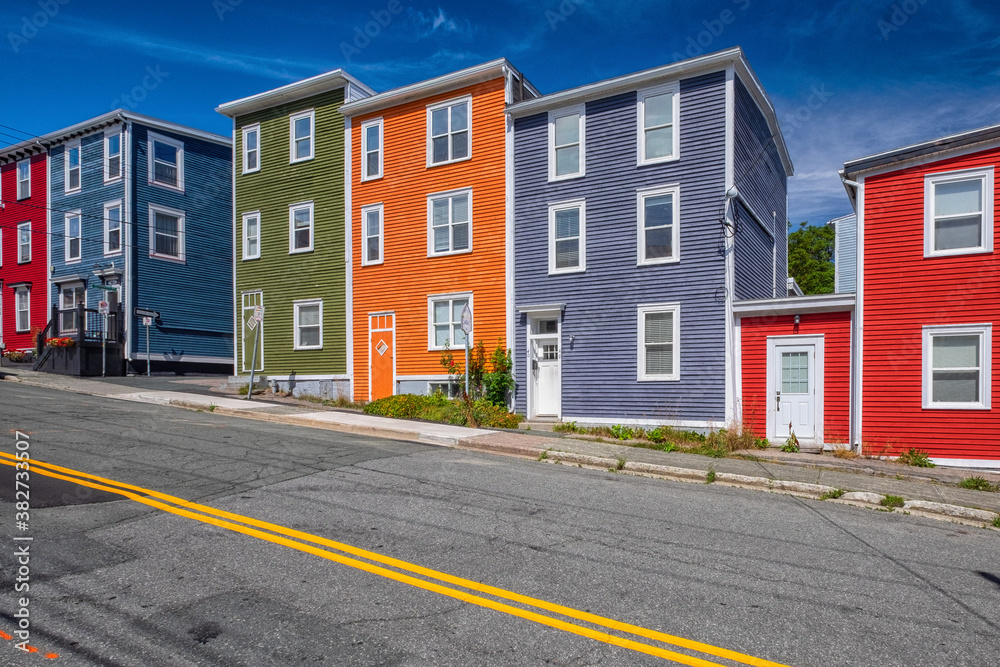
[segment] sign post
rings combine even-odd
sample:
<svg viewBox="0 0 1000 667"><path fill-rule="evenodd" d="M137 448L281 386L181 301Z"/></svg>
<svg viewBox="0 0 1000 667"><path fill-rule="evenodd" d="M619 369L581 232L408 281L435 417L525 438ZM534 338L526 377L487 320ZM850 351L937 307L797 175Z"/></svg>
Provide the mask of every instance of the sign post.
<svg viewBox="0 0 1000 667"><path fill-rule="evenodd" d="M469 393L469 363L470 351L469 336L473 327L472 312L467 302L461 314L461 328L465 334L465 395L468 399Z"/></svg>
<svg viewBox="0 0 1000 667"><path fill-rule="evenodd" d="M101 334L102 348L102 377L106 377L106 350L107 328L109 311L110 309L109 302L105 301L100 301L98 305L98 311L102 318Z"/></svg>
<svg viewBox="0 0 1000 667"><path fill-rule="evenodd" d="M160 312L136 307L133 310L133 316L142 317L143 324L146 328L146 346L147 368L147 377L151 376L151 360L150 356L149 329L155 319L159 318Z"/></svg>
<svg viewBox="0 0 1000 667"><path fill-rule="evenodd" d="M252 399L252 394L254 383L256 360L259 339L263 328L264 307L261 305L254 306L254 312L247 324L251 329L255 331L254 342L254 349L250 364L251 368L247 396L248 401ZM259 324L259 331L257 326Z"/></svg>

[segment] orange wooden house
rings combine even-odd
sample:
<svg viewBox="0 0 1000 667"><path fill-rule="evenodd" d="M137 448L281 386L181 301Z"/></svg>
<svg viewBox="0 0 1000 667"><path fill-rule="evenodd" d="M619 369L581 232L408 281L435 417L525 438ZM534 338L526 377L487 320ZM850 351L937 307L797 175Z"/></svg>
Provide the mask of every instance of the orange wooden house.
<svg viewBox="0 0 1000 667"><path fill-rule="evenodd" d="M349 350L353 350L350 370L355 400L371 400L394 394L448 391L448 376L441 364L441 352L449 345L460 357L466 341L461 326L462 311L468 305L473 317L472 343L482 340L490 350L501 340L506 346L510 290L508 286L513 246L507 212L511 183L511 146L505 113L506 106L539 94L504 58L343 105L350 137L347 154L349 187L347 201L348 290Z"/></svg>

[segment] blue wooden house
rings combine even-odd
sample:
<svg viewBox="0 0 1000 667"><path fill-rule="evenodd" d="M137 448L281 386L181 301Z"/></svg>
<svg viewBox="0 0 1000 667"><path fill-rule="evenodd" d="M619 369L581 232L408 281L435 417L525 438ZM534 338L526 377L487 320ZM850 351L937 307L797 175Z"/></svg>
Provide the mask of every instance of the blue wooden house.
<svg viewBox="0 0 1000 667"><path fill-rule="evenodd" d="M513 302L509 304L516 379L515 409L532 417L591 423L669 424L691 428L719 427L736 418L739 353L732 309L734 300L784 296L786 287L786 186L792 167L771 102L739 47L522 102L509 107L513 137Z"/></svg>
<svg viewBox="0 0 1000 667"><path fill-rule="evenodd" d="M50 210L49 291L54 314L46 335L75 337L82 343L95 327L97 304L106 300L117 311L105 336L123 344L124 363L131 371L146 371L147 332L142 319L134 314L136 308L158 312L148 331L150 365L153 371L232 371L233 333L232 145L230 138L121 110L117 110L39 138L49 151Z"/></svg>

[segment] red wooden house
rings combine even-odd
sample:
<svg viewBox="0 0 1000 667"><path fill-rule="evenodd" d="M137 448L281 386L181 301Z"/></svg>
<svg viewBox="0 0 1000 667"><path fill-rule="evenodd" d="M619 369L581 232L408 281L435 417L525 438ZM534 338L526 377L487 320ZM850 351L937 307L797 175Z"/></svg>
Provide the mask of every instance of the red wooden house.
<svg viewBox="0 0 1000 667"><path fill-rule="evenodd" d="M999 233L995 171L1000 161L1000 124L847 162L842 175L858 215L858 256L856 335L861 352L856 362L855 435L864 453L894 455L912 447L924 450L938 463L969 466L1000 467L1000 407L992 402L1000 393L1000 348L995 337L1000 329L1000 256L995 252Z"/></svg>
<svg viewBox="0 0 1000 667"><path fill-rule="evenodd" d="M35 343L32 331L44 328L48 320L48 240L47 231L48 199L47 156L42 147L33 142L25 142L0 150L0 342L8 350L34 350Z"/></svg>

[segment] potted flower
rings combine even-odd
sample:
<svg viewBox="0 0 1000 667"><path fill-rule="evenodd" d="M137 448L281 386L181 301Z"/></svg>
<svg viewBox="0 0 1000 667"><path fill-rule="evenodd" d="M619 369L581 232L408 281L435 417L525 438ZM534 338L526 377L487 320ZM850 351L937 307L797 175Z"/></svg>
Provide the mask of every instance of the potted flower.
<svg viewBox="0 0 1000 667"><path fill-rule="evenodd" d="M62 347L64 348L73 346L75 343L74 339L70 337L54 337L46 339L46 345L52 347Z"/></svg>

